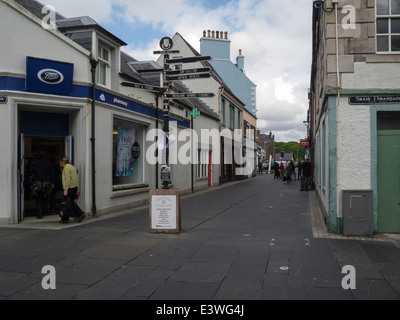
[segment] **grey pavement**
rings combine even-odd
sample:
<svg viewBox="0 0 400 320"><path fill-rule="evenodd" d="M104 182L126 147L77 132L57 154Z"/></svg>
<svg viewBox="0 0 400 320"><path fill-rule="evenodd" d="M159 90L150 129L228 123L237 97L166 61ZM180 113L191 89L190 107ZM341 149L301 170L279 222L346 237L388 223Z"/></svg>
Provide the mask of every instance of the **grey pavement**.
<svg viewBox="0 0 400 320"><path fill-rule="evenodd" d="M80 224L72 222L67 225L60 225L56 216L40 222L28 221L12 227L2 226L0 230L0 299L11 300L154 300L158 301L209 300L232 301L259 300L374 300L379 299L400 300L400 247L398 237L381 235L367 238L330 235L323 228L314 192L299 192L299 181L288 184L266 173L251 179L214 188L181 198L183 230L178 234L153 234L149 232L149 208L145 207L99 218L88 219ZM342 273L342 268L347 265L355 266L355 289L343 290L342 281L346 275ZM42 284L47 274L41 272L44 265L55 266L55 289L43 289Z"/></svg>

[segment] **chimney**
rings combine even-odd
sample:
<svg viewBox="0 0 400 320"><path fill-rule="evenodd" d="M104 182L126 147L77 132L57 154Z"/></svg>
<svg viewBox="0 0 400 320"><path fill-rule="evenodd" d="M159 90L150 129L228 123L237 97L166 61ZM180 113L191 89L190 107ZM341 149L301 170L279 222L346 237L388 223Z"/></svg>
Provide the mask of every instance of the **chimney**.
<svg viewBox="0 0 400 320"><path fill-rule="evenodd" d="M200 40L200 54L204 56L210 56L214 59L226 60L230 60L230 42L228 39L228 32L211 30L207 30L207 37L205 31L203 31L203 36Z"/></svg>
<svg viewBox="0 0 400 320"><path fill-rule="evenodd" d="M236 59L236 64L239 69L244 73L244 56L242 54L242 49L239 49L239 54L237 58Z"/></svg>

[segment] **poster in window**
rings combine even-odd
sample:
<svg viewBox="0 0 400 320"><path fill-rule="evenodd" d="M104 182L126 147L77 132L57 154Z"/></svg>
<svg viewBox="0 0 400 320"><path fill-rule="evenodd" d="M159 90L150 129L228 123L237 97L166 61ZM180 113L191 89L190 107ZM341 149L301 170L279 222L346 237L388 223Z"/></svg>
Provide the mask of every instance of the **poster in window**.
<svg viewBox="0 0 400 320"><path fill-rule="evenodd" d="M132 154L132 148L135 141L135 128L118 122L118 144L117 155L116 172L116 176L133 176L134 158Z"/></svg>

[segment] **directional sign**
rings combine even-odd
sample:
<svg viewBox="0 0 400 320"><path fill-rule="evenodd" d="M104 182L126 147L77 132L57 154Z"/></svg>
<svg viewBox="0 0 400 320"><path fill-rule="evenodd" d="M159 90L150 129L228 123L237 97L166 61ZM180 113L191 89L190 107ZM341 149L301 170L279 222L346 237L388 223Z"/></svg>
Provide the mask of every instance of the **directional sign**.
<svg viewBox="0 0 400 320"><path fill-rule="evenodd" d="M173 54L180 53L180 51L178 50L162 50L160 51L153 51L153 54Z"/></svg>
<svg viewBox="0 0 400 320"><path fill-rule="evenodd" d="M212 59L212 57L210 56L196 56L194 57L181 58L173 59L167 59L165 62L169 64L182 63L191 63L201 61L207 61Z"/></svg>
<svg viewBox="0 0 400 320"><path fill-rule="evenodd" d="M142 89L146 90L159 92L165 90L164 88L160 87L147 85L138 83L126 82L121 82L121 85L124 86L131 87L135 88Z"/></svg>
<svg viewBox="0 0 400 320"><path fill-rule="evenodd" d="M209 73L203 73L199 74L194 74L182 75L172 76L168 76L165 78L169 81L180 80L187 80L203 78L210 78L211 76L211 74Z"/></svg>
<svg viewBox="0 0 400 320"><path fill-rule="evenodd" d="M200 114L200 110L199 112L197 108L193 108L191 112L189 112L189 115L193 118L191 119L196 119L198 115L199 116Z"/></svg>
<svg viewBox="0 0 400 320"><path fill-rule="evenodd" d="M212 93L175 93L171 94L165 94L165 97L168 98L201 98L212 97L216 96Z"/></svg>
<svg viewBox="0 0 400 320"><path fill-rule="evenodd" d="M205 68L190 69L178 70L169 70L164 73L167 75L179 75L197 73L203 73L210 72L211 70L211 68L207 67Z"/></svg>

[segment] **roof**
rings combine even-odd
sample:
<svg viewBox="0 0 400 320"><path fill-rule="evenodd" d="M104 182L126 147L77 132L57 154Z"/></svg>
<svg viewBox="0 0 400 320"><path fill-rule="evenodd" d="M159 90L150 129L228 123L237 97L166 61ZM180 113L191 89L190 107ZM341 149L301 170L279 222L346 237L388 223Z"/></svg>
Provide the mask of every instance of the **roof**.
<svg viewBox="0 0 400 320"><path fill-rule="evenodd" d="M293 161L294 157L293 159L293 153L286 153L285 151L284 156L285 157L281 158L281 154L280 152L276 152L275 157L275 161Z"/></svg>
<svg viewBox="0 0 400 320"><path fill-rule="evenodd" d="M42 8L46 5L44 5L38 1L34 0L14 0L15 2L16 3L20 5L26 9L34 15L40 19L44 19L42 18L48 13L42 13ZM57 12L56 13L56 20L60 19L64 19L66 18Z"/></svg>
<svg viewBox="0 0 400 320"><path fill-rule="evenodd" d="M80 16L82 17L67 18L56 20L57 28L62 32L73 30L84 29L92 28L97 30L111 38L114 41L122 47L128 44L122 40L111 33L105 29L94 20L88 16Z"/></svg>

